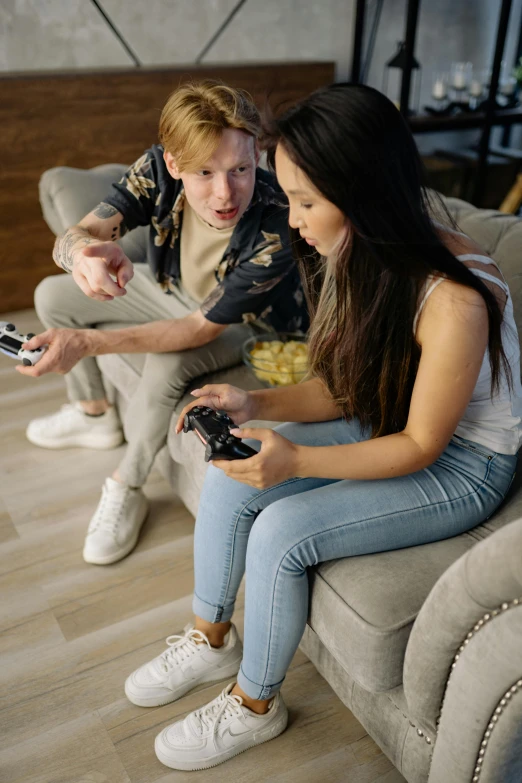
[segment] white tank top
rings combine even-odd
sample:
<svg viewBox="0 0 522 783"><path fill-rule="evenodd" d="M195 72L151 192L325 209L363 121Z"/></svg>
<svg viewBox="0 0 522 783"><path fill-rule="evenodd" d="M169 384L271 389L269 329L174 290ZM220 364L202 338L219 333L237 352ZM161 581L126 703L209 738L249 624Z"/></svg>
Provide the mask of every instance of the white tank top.
<svg viewBox="0 0 522 783"><path fill-rule="evenodd" d="M473 274L499 286L507 296L501 330L502 345L512 373L513 387L510 392L505 373L501 366L498 394L491 398L491 371L488 350L486 350L477 382L470 401L455 431L455 435L470 440L496 452L511 455L516 454L522 442L522 393L519 340L514 317L512 300L507 283L480 269L468 267ZM414 333L421 312L429 296L445 278L429 278L414 320ZM484 264L494 264L494 260L486 256L473 254L455 256L462 261L478 261Z"/></svg>

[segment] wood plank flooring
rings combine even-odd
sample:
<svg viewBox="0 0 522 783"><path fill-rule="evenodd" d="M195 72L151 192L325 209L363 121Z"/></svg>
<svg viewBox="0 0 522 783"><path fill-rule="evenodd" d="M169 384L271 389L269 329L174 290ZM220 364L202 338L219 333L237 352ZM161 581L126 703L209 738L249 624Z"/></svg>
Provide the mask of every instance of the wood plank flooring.
<svg viewBox="0 0 522 783"><path fill-rule="evenodd" d="M80 556L86 527L98 501L101 485L117 464L123 450L100 452L76 449L52 452L31 446L23 436L29 419L52 412L66 401L62 378L50 375L36 381L17 375L12 360L0 354L0 782L5 783L168 783L233 781L279 783L401 783L405 781L299 650L295 657L283 689L290 713L289 729L280 737L207 772L171 772L154 757L153 740L161 728L218 695L224 683L200 687L177 702L157 709L141 709L129 703L122 692L126 674L164 649L164 637L179 631L191 617L193 519L159 474L153 473L145 489L152 508L136 550L122 562L104 568L86 564ZM22 332L41 330L33 310L1 315L0 320L12 320ZM243 598L240 594L236 619L241 633Z"/></svg>

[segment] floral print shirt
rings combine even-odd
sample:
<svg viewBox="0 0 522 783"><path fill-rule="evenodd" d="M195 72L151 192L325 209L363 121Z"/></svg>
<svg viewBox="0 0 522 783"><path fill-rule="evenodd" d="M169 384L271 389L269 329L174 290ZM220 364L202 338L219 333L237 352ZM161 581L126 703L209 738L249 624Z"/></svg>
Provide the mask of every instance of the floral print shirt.
<svg viewBox="0 0 522 783"><path fill-rule="evenodd" d="M212 322L222 324L261 322L269 328L279 331L307 331L309 322L306 306L297 268L292 256L288 232L288 210L285 197L272 174L257 168L255 189L251 203L237 224L223 256L215 271L216 286L201 306L202 313ZM168 294L180 281L180 234L182 230L185 196L182 182L171 177L167 170L161 145L153 145L130 167L104 200L122 213L127 229L150 225L147 249L147 260L158 282Z"/></svg>

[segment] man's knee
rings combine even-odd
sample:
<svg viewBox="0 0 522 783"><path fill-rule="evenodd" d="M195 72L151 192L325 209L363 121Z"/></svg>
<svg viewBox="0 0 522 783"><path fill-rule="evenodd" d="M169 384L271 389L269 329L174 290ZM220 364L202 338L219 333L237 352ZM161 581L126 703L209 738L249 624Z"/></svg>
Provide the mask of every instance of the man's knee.
<svg viewBox="0 0 522 783"><path fill-rule="evenodd" d="M41 281L36 288L34 294L34 304L37 315L40 320L47 328L59 325L56 319L62 320L64 311L64 303L67 302L68 294L72 280L66 275L57 274L48 277Z"/></svg>
<svg viewBox="0 0 522 783"><path fill-rule="evenodd" d="M194 361L194 357L188 352L175 352L155 354L148 354L143 373L143 382L146 388L149 399L160 403L167 400L178 401L185 392L186 388L192 381L211 370L202 362Z"/></svg>

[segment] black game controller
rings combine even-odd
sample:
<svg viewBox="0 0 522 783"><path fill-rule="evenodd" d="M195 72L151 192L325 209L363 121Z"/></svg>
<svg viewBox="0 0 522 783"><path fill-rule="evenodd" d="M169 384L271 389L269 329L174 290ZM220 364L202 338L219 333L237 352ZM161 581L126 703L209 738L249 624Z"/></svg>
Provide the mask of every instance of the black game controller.
<svg viewBox="0 0 522 783"><path fill-rule="evenodd" d="M223 459L227 460L246 459L257 454L255 450L244 443L237 437L230 434L230 430L236 426L225 411L215 411L208 407L196 406L185 415L184 420L183 432L194 430L205 445L205 462L215 459Z"/></svg>

